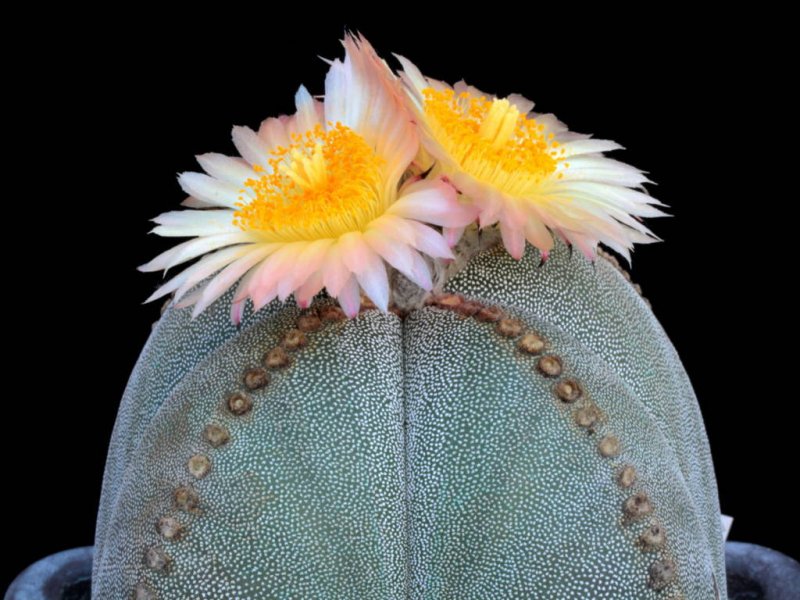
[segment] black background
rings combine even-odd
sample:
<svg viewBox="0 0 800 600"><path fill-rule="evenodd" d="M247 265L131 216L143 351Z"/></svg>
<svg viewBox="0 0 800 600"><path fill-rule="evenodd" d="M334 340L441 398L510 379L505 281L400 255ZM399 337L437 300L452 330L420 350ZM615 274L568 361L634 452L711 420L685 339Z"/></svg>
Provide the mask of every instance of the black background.
<svg viewBox="0 0 800 600"><path fill-rule="evenodd" d="M193 155L210 151L234 154L229 128L235 123L256 127L264 117L293 111L293 94L301 82L320 94L326 66L317 56L338 57L345 26L361 31L386 58L394 51L410 57L428 75L452 82L461 78L498 96L518 91L536 102L536 112L553 112L572 129L617 141L627 148L609 155L650 172L652 194L670 206L673 217L648 221L665 242L636 248L632 272L682 358L699 398L715 462L723 512L736 518L730 539L754 542L797 556L796 502L791 491L797 470L795 398L789 333L792 272L788 245L798 236L787 210L792 198L778 183L793 169L767 138L781 129L772 76L765 75L762 43L720 20L679 19L672 23L666 15L580 15L577 8L552 15L541 10L514 11L498 4L494 23L490 7L458 10L461 23L445 18L431 23L426 6L406 6L391 18L337 18L335 6L322 11L298 5L294 15L277 15L268 7L206 15L207 23L165 23L159 14L51 14L21 26L28 36L9 64L7 97L17 108L6 113L7 131L17 135L5 172L11 195L6 204L6 389L2 432L6 551L0 591L22 567L52 552L92 543L104 461L119 399L161 304L141 305L161 279L134 269L173 243L149 234L150 218L177 207L184 196L174 178L179 171L199 169Z"/></svg>

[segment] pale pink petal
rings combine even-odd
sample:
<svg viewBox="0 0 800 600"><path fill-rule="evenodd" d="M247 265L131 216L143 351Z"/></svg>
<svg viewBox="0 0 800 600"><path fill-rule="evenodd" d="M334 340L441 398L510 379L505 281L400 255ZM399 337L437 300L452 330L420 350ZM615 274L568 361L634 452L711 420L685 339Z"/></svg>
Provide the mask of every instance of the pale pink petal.
<svg viewBox="0 0 800 600"><path fill-rule="evenodd" d="M300 86L295 96L295 100L297 112L295 116L295 126L299 132L303 132L311 130L320 123L317 109L316 102L304 86Z"/></svg>
<svg viewBox="0 0 800 600"><path fill-rule="evenodd" d="M282 243L276 251L269 256L256 270L249 284L249 293L253 301L255 310L258 310L273 298L277 296L277 287L279 282L295 264L295 260L306 242Z"/></svg>
<svg viewBox="0 0 800 600"><path fill-rule="evenodd" d="M360 231L353 231L344 234L338 239L337 244L344 264L351 273L357 273L365 270L372 265L374 252L370 248L364 240L363 235Z"/></svg>
<svg viewBox="0 0 800 600"><path fill-rule="evenodd" d="M295 292L295 297L297 304L300 308L307 308L315 295L320 292L323 287L323 276L321 268L317 270L307 277L303 284L299 286Z"/></svg>
<svg viewBox="0 0 800 600"><path fill-rule="evenodd" d="M231 157L216 153L206 153L196 157L197 161L206 172L213 177L234 186L237 190L242 188L245 181L249 179L257 179L258 175L244 159L237 157Z"/></svg>
<svg viewBox="0 0 800 600"><path fill-rule="evenodd" d="M236 204L245 200L246 196L242 189L242 184L235 185L209 176L201 173L191 172L180 173L178 180L181 187L186 193L211 205L226 208L237 208Z"/></svg>
<svg viewBox="0 0 800 600"><path fill-rule="evenodd" d="M474 221L477 215L476 206L459 200L453 187L440 179L432 181L422 180L409 186L406 193L387 209L388 213L397 216L421 221L437 225L452 227L464 226Z"/></svg>
<svg viewBox="0 0 800 600"><path fill-rule="evenodd" d="M241 156L249 163L254 166L258 165L263 168L267 168L270 155L271 147L252 130L250 128L241 126L235 126L232 131L232 137L234 145Z"/></svg>
<svg viewBox="0 0 800 600"><path fill-rule="evenodd" d="M414 229L416 235L414 246L419 250L432 257L444 258L451 259L455 258L448 243L441 233L430 227L421 223L414 221L409 221L410 226Z"/></svg>
<svg viewBox="0 0 800 600"><path fill-rule="evenodd" d="M402 175L416 154L419 146L419 139L399 81L388 66L376 53L368 41L361 36L347 34L342 42L345 49L345 62L335 61L331 64L325 84L325 122L340 122L360 134L384 161L386 193L393 192Z"/></svg>
<svg viewBox="0 0 800 600"><path fill-rule="evenodd" d="M359 286L354 275L350 275L345 282L336 296L342 309L348 318L353 318L359 313L361 300Z"/></svg>
<svg viewBox="0 0 800 600"><path fill-rule="evenodd" d="M233 222L234 211L228 210L186 210L182 211L172 211L164 213L151 220L159 225L152 229L152 233L167 237L188 237L238 232L242 231Z"/></svg>
<svg viewBox="0 0 800 600"><path fill-rule="evenodd" d="M385 311L388 309L389 289L388 278L383 260L369 245L361 232L350 232L340 236L338 244L341 250L342 259L346 267L354 274L366 294L380 309Z"/></svg>
<svg viewBox="0 0 800 600"><path fill-rule="evenodd" d="M414 282L423 289L430 291L433 286L431 279L431 274L428 265L424 259L417 251L411 253L413 262L411 272L408 276L410 280Z"/></svg>
<svg viewBox="0 0 800 600"><path fill-rule="evenodd" d="M501 217L500 224L500 228L503 244L511 256L518 260L523 256L525 245L525 239L522 228L518 227L509 220Z"/></svg>
<svg viewBox="0 0 800 600"><path fill-rule="evenodd" d="M287 147L292 143L286 126L288 119L271 117L262 122L257 135L268 147L273 148L278 146ZM267 169L268 165L262 164L261 166Z"/></svg>
<svg viewBox="0 0 800 600"><path fill-rule="evenodd" d="M345 284L350 274L342 259L341 252L338 244L334 244L327 252L322 269L324 286L329 294L334 297L338 296L339 292Z"/></svg>
<svg viewBox="0 0 800 600"><path fill-rule="evenodd" d="M294 269L281 279L278 284L277 291L279 299L283 301L310 276L309 275L321 267L325 258L326 253L334 242L330 237L306 243L305 247L296 256Z"/></svg>
<svg viewBox="0 0 800 600"><path fill-rule="evenodd" d="M393 54L401 64L402 68L401 77L410 90L420 92L429 86L427 79L422 74L416 65L406 58L398 54Z"/></svg>
<svg viewBox="0 0 800 600"><path fill-rule="evenodd" d="M422 262L423 270L419 269L418 253L410 247L400 243L376 229L370 229L364 235L364 239L377 254L396 269L418 285L426 289L431 289L431 277L426 263Z"/></svg>
<svg viewBox="0 0 800 600"><path fill-rule="evenodd" d="M138 267L139 271L148 272L162 270L166 270L213 250L234 244L257 241L251 233L239 232L199 237L179 244L157 256L149 262Z"/></svg>
<svg viewBox="0 0 800 600"><path fill-rule="evenodd" d="M246 303L245 301L240 301L236 302L232 302L231 307L230 315L232 323L238 327L241 322L244 310Z"/></svg>
<svg viewBox="0 0 800 600"><path fill-rule="evenodd" d="M544 224L539 216L532 210L525 225L525 236L529 242L541 251L544 256L552 250L554 243L553 237Z"/></svg>
<svg viewBox="0 0 800 600"><path fill-rule="evenodd" d="M241 276L269 254L274 249L269 246L263 246L252 250L246 255L240 258L226 267L211 280L204 288L200 299L195 303L192 315L194 318L202 312L212 303L229 289Z"/></svg>
<svg viewBox="0 0 800 600"><path fill-rule="evenodd" d="M443 236L447 245L451 248L455 246L462 236L465 230L465 227L443 227Z"/></svg>
<svg viewBox="0 0 800 600"><path fill-rule="evenodd" d="M379 229L405 245L414 245L417 235L415 230L412 226L413 220L406 219L385 213L369 223L369 228Z"/></svg>
<svg viewBox="0 0 800 600"><path fill-rule="evenodd" d="M196 263L187 268L157 289L145 302L150 302L176 290L176 300L179 300L182 295L197 283L249 251L246 246L237 246L230 248L226 248L204 257Z"/></svg>

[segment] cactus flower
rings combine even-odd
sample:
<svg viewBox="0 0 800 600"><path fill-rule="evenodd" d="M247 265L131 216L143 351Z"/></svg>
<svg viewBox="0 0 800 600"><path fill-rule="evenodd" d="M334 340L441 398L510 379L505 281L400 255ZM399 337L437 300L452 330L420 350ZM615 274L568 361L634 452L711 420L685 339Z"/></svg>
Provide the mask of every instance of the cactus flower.
<svg viewBox="0 0 800 600"><path fill-rule="evenodd" d="M333 61L326 78L324 103L315 100L303 86L297 93L295 115L266 119L257 133L245 127L234 127L233 141L242 159L207 153L197 158L206 173L182 173L178 180L186 193L188 210L167 212L157 217L153 232L163 236L192 237L139 268L144 271L164 270L214 250L160 287L148 300L153 300L172 292L182 306L194 305L195 317L239 280L231 308L232 321L238 323L248 297L258 310L275 297L285 300L292 292L302 307L324 286L351 318L359 310L361 289L381 310L387 310L390 293L385 261L423 289L431 289L431 274L420 253L439 258L453 258L451 250L440 233L425 223L451 228L463 226L476 219L474 208L457 200L455 190L439 178L400 181L418 151L419 139L403 100L398 80L364 38L345 37L346 59ZM217 273L189 294L194 286Z"/></svg>
<svg viewBox="0 0 800 600"><path fill-rule="evenodd" d="M604 156L603 152L623 148L618 143L570 131L554 115L531 113L534 103L517 94L504 98L492 97L461 81L452 86L424 76L412 62L398 55L404 69L402 73L410 103L420 125L422 143L437 173L444 175L480 209L479 220L481 228L498 222L505 248L515 258L521 258L526 240L539 249L545 259L553 247L553 231L566 242L579 248L590 260L594 260L598 242L602 242L629 260L633 242L647 243L659 240L637 217L667 216L655 206L665 205L648 194L631 188L650 182L643 172L629 165Z"/></svg>

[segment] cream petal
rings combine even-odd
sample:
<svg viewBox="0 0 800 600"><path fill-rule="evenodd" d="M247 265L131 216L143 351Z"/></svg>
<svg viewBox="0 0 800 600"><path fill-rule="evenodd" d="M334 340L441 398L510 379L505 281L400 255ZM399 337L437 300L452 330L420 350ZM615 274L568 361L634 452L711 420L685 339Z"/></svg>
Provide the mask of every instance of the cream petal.
<svg viewBox="0 0 800 600"><path fill-rule="evenodd" d="M269 159L271 147L255 133L252 129L242 126L234 126L232 132L232 137L234 145L241 156L249 163L254 166L258 165L260 168L267 168Z"/></svg>
<svg viewBox="0 0 800 600"><path fill-rule="evenodd" d="M257 179L258 175L244 159L236 157L231 157L216 153L206 153L195 157L200 165L209 175L226 183L231 184L239 191L247 179Z"/></svg>
<svg viewBox="0 0 800 600"><path fill-rule="evenodd" d="M534 119L539 124L545 125L543 133L546 135L553 132L557 137L560 132L565 132L569 128L552 113L534 113L528 116Z"/></svg>
<svg viewBox="0 0 800 600"><path fill-rule="evenodd" d="M515 94L510 94L506 99L519 110L523 115L527 115L534 107L535 103L532 101L519 94L513 93Z"/></svg>
<svg viewBox="0 0 800 600"><path fill-rule="evenodd" d="M238 232L242 231L233 222L234 210L185 210L183 211L172 211L164 213L151 220L159 225L150 232L167 237L186 237Z"/></svg>
<svg viewBox="0 0 800 600"><path fill-rule="evenodd" d="M149 262L138 267L139 271L148 272L169 269L210 251L234 244L257 241L251 233L239 232L199 237L182 243L160 254Z"/></svg>
<svg viewBox="0 0 800 600"><path fill-rule="evenodd" d="M237 209L236 204L245 200L246 196L241 184L237 185L222 181L201 173L191 172L180 173L178 180L181 187L186 193L210 205L219 207Z"/></svg>
<svg viewBox="0 0 800 600"><path fill-rule="evenodd" d="M591 154L605 152L620 149L624 149L624 147L614 141L599 139L579 139L561 144L564 151L563 157L567 158L585 154Z"/></svg>
<svg viewBox="0 0 800 600"><path fill-rule="evenodd" d="M644 172L630 165L606 157L584 156L578 156L569 159L566 163L560 161L555 172L561 175L560 182L565 183L569 181L582 180L608 183L631 187L645 183L653 183L643 174ZM570 167L563 167L567 162Z"/></svg>
<svg viewBox="0 0 800 600"><path fill-rule="evenodd" d="M639 216L669 216L665 213L656 210L656 214L649 214L645 215L634 211L643 209L648 205L667 207L668 206L646 193L612 184L587 181L571 181L568 185L569 190L579 190L597 196L611 199L625 210L634 214L639 214Z"/></svg>
<svg viewBox="0 0 800 600"><path fill-rule="evenodd" d="M180 204L188 208L198 209L215 208L215 206L192 196L188 196L187 198L183 200Z"/></svg>

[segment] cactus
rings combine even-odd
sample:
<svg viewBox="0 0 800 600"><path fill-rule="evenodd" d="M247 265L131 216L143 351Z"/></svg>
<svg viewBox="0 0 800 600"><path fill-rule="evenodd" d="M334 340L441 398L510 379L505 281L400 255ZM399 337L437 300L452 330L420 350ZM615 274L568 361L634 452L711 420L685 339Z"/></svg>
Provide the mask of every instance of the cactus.
<svg viewBox="0 0 800 600"><path fill-rule="evenodd" d="M607 255L593 264L558 241L547 262L531 244L518 262L499 245L485 244L414 308L385 313L365 305L358 316L349 320L323 291L306 310L275 300L258 312L247 311L238 329L228 318L232 290L193 321L187 308L167 308L143 350L124 395L109 452L96 533L93 598L227 598L535 598L726 599L723 545L715 479L706 435L691 384L677 354L644 299Z"/></svg>

